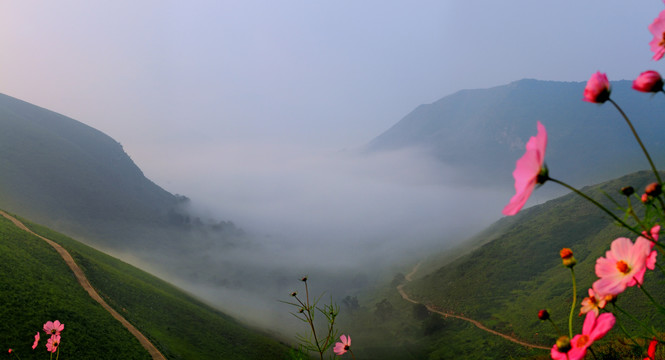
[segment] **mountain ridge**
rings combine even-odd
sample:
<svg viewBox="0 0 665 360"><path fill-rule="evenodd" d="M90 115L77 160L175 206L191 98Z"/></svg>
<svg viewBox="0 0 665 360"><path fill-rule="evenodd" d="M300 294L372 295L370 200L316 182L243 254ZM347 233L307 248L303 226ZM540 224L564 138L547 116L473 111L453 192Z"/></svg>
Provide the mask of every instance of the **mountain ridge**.
<svg viewBox="0 0 665 360"><path fill-rule="evenodd" d="M429 104L423 104L367 144L364 149L369 152L399 149L409 147L421 147L440 161L460 170L458 182L505 188L511 185L514 162L520 157L528 138L536 134L536 122L540 121L547 127L549 139L546 160L552 176L556 178L566 175L565 181L577 186L609 180L627 173L650 168L620 115L609 103L598 105L581 101L585 82L565 82L524 79L486 89L462 90ZM612 96L629 116L657 165L665 166L665 142L656 135L665 131L665 122L657 115L665 113L665 102L652 96L632 90L630 80L612 81Z"/></svg>

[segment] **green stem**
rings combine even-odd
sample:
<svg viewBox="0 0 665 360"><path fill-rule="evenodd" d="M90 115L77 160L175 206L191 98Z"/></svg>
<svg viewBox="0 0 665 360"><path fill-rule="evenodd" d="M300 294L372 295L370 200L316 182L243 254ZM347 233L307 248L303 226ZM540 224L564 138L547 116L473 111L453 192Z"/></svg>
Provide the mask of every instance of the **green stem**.
<svg viewBox="0 0 665 360"><path fill-rule="evenodd" d="M630 230L640 236L643 234L629 225L605 207L595 200L573 187L559 180L552 178L548 177L547 180L551 181L563 186L579 195L595 205L606 213L610 216L616 221L618 222L624 227Z"/></svg>
<svg viewBox="0 0 665 360"><path fill-rule="evenodd" d="M655 300L650 294L643 286L643 285L638 283L638 286L642 291L648 298L661 312L665 314L665 307L664 307L655 301Z"/></svg>
<svg viewBox="0 0 665 360"><path fill-rule="evenodd" d="M351 349L349 349L349 352L354 360L356 359L354 354L353 353Z"/></svg>
<svg viewBox="0 0 665 360"><path fill-rule="evenodd" d="M627 316L632 320L637 323L653 336L657 336L657 334L650 328L642 322L640 321L617 305L613 303L614 308L618 310L623 314Z"/></svg>
<svg viewBox="0 0 665 360"><path fill-rule="evenodd" d="M550 317L549 319L548 319L555 329L555 330L558 335L558 336L562 336L563 334L558 327Z"/></svg>
<svg viewBox="0 0 665 360"><path fill-rule="evenodd" d="M309 316L309 321L308 321L311 328L314 340L314 342L317 348L320 355L320 359L323 360L323 350L322 350L318 341L314 324L313 317L313 313L314 313L311 309L307 282L305 282L306 294L306 310Z"/></svg>
<svg viewBox="0 0 665 360"><path fill-rule="evenodd" d="M628 204L628 213L631 215L638 225L640 227L649 234L649 230L646 226L637 215L634 210L632 204L630 197L626 197Z"/></svg>
<svg viewBox="0 0 665 360"><path fill-rule="evenodd" d="M615 316L616 321L615 324L618 325L619 329L625 334L635 346L640 346L634 339L632 335L628 333L628 332L623 325L619 320L618 316Z"/></svg>
<svg viewBox="0 0 665 360"><path fill-rule="evenodd" d="M570 270L571 270L573 289L573 299L569 316L569 338L572 339L573 337L573 333L572 326L574 311L576 306L577 300L576 280L574 270L571 266Z"/></svg>
<svg viewBox="0 0 665 360"><path fill-rule="evenodd" d="M632 124L632 123L622 109L618 105L618 104L611 99L608 99L609 102L613 104L623 117L630 128L635 138L639 144L649 163L659 184L662 185L662 181L656 168L649 154L637 133Z"/></svg>
<svg viewBox="0 0 665 360"><path fill-rule="evenodd" d="M656 265L663 275L665 276L665 269L658 263L656 263Z"/></svg>

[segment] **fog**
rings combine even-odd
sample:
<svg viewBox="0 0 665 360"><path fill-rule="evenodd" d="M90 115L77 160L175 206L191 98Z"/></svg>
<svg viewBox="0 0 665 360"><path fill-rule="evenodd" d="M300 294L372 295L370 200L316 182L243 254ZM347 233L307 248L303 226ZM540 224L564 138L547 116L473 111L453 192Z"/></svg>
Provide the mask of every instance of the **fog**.
<svg viewBox="0 0 665 360"><path fill-rule="evenodd" d="M199 148L193 157L191 151L179 158L176 151L163 159L172 164L173 171L170 191L183 194L192 199L189 211L204 219L219 219L233 222L247 233L247 238L240 244L206 249L204 253L179 254L177 260L152 259L157 263L168 264L169 274L164 274L178 285L199 295L214 305L246 321L279 330L288 319L288 306L279 303L300 286L299 278L307 274L312 285L338 299L353 294L381 279L393 276L404 263L414 263L433 251L441 251L468 238L501 216L500 211L512 194L512 188L488 189L464 186L454 168L447 167L419 149L368 153L360 150L324 151L315 152L291 146L273 146L264 143L251 146L243 144L224 144ZM506 169L507 177L513 169ZM181 277L173 279L174 272Z"/></svg>

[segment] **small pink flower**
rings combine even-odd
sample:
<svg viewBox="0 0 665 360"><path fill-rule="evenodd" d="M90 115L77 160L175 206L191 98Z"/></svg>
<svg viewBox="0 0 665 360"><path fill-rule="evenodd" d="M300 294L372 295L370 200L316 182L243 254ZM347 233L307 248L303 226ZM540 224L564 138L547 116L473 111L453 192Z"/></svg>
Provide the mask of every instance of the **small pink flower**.
<svg viewBox="0 0 665 360"><path fill-rule="evenodd" d="M547 141L547 133L544 126L539 121L537 124L538 131L536 136L530 138L526 145L526 152L516 163L516 167L513 173L515 184L516 193L511 199L508 205L505 206L502 212L505 215L514 215L519 212L526 202L537 184L541 184L546 180L547 170L544 166L544 160Z"/></svg>
<svg viewBox="0 0 665 360"><path fill-rule="evenodd" d="M655 355L656 347L658 343L657 339L654 337L650 343L648 348L647 355L647 357L643 359L645 360L655 360Z"/></svg>
<svg viewBox="0 0 665 360"><path fill-rule="evenodd" d="M644 203L647 203L649 200L649 196L645 193L643 193L641 197L641 201Z"/></svg>
<svg viewBox="0 0 665 360"><path fill-rule="evenodd" d="M348 337L345 335L341 335L340 338L341 342L337 342L335 345L333 350L336 354L340 356L347 352L350 348L351 344L351 339L349 335Z"/></svg>
<svg viewBox="0 0 665 360"><path fill-rule="evenodd" d="M604 313L598 316L592 311L587 313L583 326L582 334L575 335L570 341L571 348L567 353L559 352L557 345L554 345L551 351L551 355L554 360L579 360L584 358L587 349L594 341L598 340L607 334L615 324L615 316L611 313Z"/></svg>
<svg viewBox="0 0 665 360"><path fill-rule="evenodd" d="M60 335L52 335L47 342L46 346L48 351L52 353L56 352L60 343L61 337Z"/></svg>
<svg viewBox="0 0 665 360"><path fill-rule="evenodd" d="M35 336L35 339L33 344L32 347L33 351L36 348L40 339L40 334L38 331Z"/></svg>
<svg viewBox="0 0 665 360"><path fill-rule="evenodd" d="M9 348L8 351L8 352L10 355L13 351L13 349Z"/></svg>
<svg viewBox="0 0 665 360"><path fill-rule="evenodd" d="M600 315L599 314L599 309L603 309L606 305L607 301L604 296L597 296L594 290L591 287L588 291L589 296L583 299L581 308L580 312L580 316L587 313L591 311L595 312L596 316Z"/></svg>
<svg viewBox="0 0 665 360"><path fill-rule="evenodd" d="M647 261L651 256L651 249L652 243L645 238L640 236L634 244L629 238L618 238L613 241L611 245L611 249L607 251L605 257L598 258L595 267L596 275L600 278L593 285L593 289L604 296L607 295L617 295L624 291L627 287L642 283L647 266ZM655 256L653 256L653 264L655 267Z"/></svg>
<svg viewBox="0 0 665 360"><path fill-rule="evenodd" d="M658 92L663 90L663 80L658 72L651 70L641 73L637 79L633 83L632 88L638 91L645 92Z"/></svg>
<svg viewBox="0 0 665 360"><path fill-rule="evenodd" d="M661 11L657 18L654 19L653 23L648 26L649 31L653 34L654 37L650 43L651 49L654 53L653 60L660 60L665 53L665 10Z"/></svg>
<svg viewBox="0 0 665 360"><path fill-rule="evenodd" d="M64 324L62 324L57 320L53 322L49 321L44 324L43 329L47 334L54 335L60 335L61 331L65 330L64 329Z"/></svg>
<svg viewBox="0 0 665 360"><path fill-rule="evenodd" d="M595 103L603 103L608 100L611 92L610 85L609 81L605 73L595 72L588 81L584 90L583 99L585 101Z"/></svg>

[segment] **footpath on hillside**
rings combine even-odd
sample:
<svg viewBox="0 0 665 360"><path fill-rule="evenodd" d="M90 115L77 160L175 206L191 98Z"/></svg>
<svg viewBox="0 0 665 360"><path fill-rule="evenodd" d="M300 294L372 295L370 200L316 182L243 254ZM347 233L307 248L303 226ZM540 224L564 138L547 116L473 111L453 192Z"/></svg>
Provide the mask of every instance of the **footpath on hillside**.
<svg viewBox="0 0 665 360"><path fill-rule="evenodd" d="M80 267L75 262L73 258L69 252L57 243L40 235L33 232L17 219L1 210L0 215L8 219L21 229L43 240L53 247L63 259L72 271L79 283L92 299L96 301L117 320L130 331L131 334L135 336L143 347L149 352L153 359L158 360L167 360L164 356L145 336L120 314L104 301L90 283Z"/></svg>
<svg viewBox="0 0 665 360"><path fill-rule="evenodd" d="M551 348L525 342L510 336L488 328L478 321L461 315L457 315L450 312L446 312L442 309L432 304L423 304L430 311L441 315L446 318L450 317L455 318L469 322L478 328L489 333L499 336L509 341L526 347L540 349L549 350ZM418 301L412 298L405 292L404 288L405 282L397 286L397 290L403 299L414 304L422 304ZM418 270L422 262L420 262L405 276L405 280L408 282L412 281L413 277Z"/></svg>

